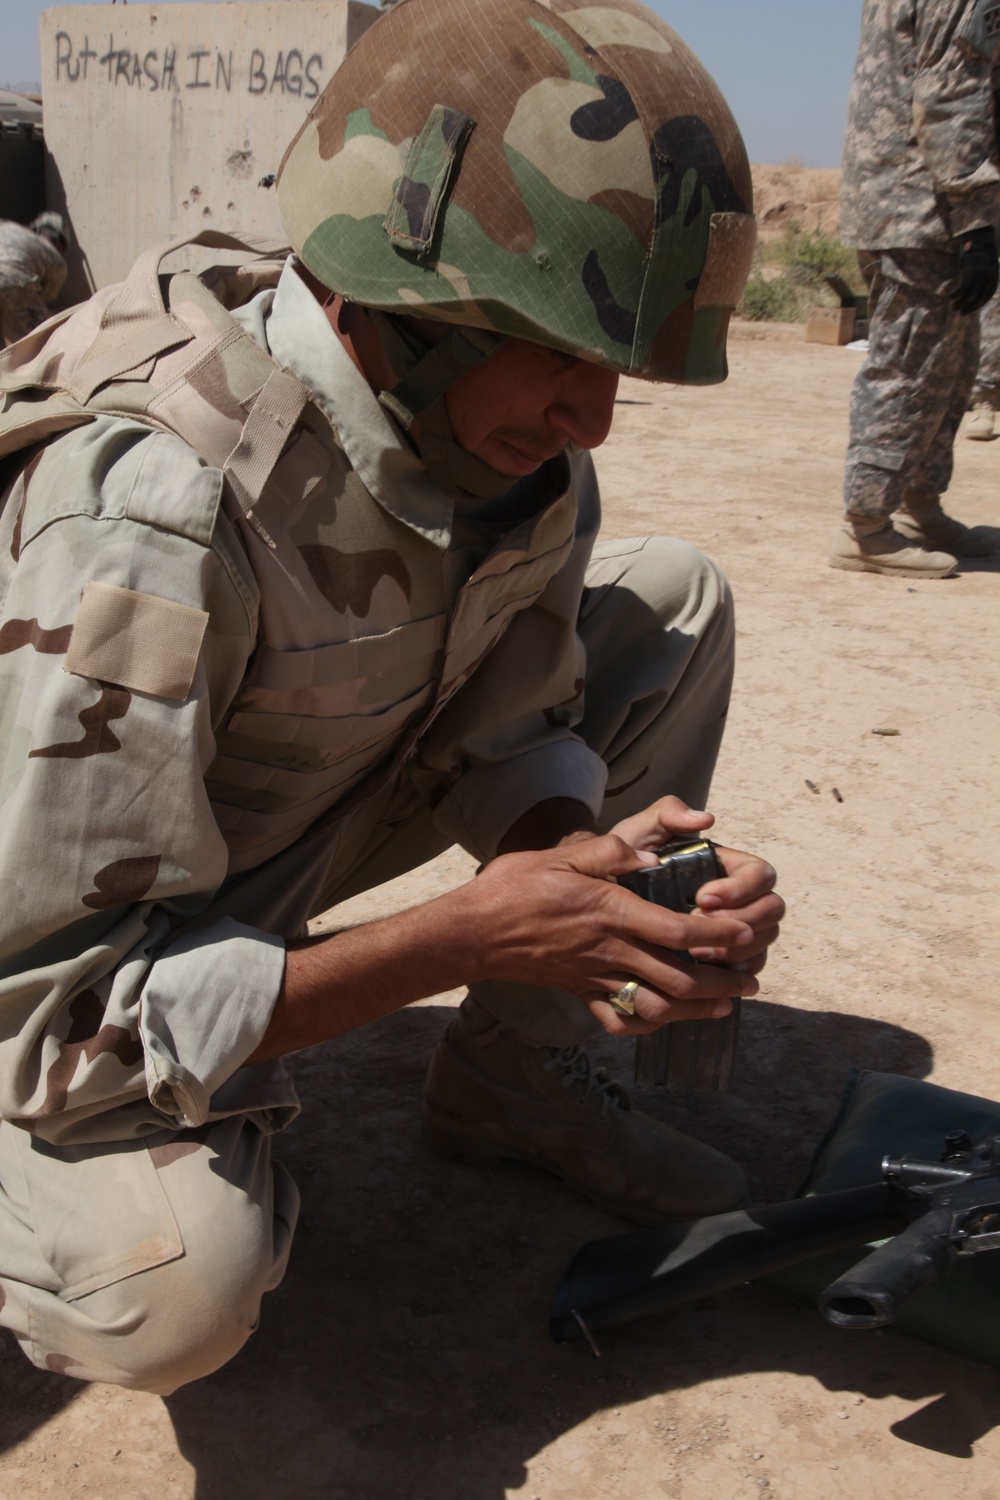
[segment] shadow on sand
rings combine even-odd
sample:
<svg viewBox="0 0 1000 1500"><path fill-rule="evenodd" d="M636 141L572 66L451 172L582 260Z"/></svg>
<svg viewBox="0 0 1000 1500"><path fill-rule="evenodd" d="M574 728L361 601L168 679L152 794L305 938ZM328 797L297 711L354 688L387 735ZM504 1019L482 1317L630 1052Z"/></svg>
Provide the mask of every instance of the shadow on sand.
<svg viewBox="0 0 1000 1500"><path fill-rule="evenodd" d="M597 1412L747 1372L786 1371L814 1378L830 1391L933 1401L891 1429L898 1439L955 1457L971 1457L975 1441L1000 1423L1000 1373L892 1333L843 1334L825 1324L813 1308L754 1286L603 1336L600 1363L582 1345L556 1346L545 1331L549 1300L571 1254L585 1241L624 1227L531 1169L513 1166L486 1173L436 1159L424 1150L414 1129L423 1074L447 1009L424 1005L295 1060L304 1113L278 1147L303 1189L303 1217L286 1283L266 1300L261 1329L238 1358L214 1376L184 1388L166 1401L181 1451L196 1470L198 1500L272 1500L277 1493L342 1500L499 1500L522 1485L534 1454ZM739 1080L730 1096L644 1096L643 1105L732 1153L749 1166L758 1198L777 1199L793 1190L836 1105L852 1064L925 1077L933 1056L923 1036L882 1022L761 1002L748 1006ZM11 1343L0 1362L5 1447L74 1398L78 1383L31 1370ZM605 1050L623 1076L631 1060L609 1042Z"/></svg>
<svg viewBox="0 0 1000 1500"><path fill-rule="evenodd" d="M963 558L958 559L958 576L973 573L994 573L1000 571L1000 526L978 525L974 529L976 537L990 548L989 554L983 557Z"/></svg>

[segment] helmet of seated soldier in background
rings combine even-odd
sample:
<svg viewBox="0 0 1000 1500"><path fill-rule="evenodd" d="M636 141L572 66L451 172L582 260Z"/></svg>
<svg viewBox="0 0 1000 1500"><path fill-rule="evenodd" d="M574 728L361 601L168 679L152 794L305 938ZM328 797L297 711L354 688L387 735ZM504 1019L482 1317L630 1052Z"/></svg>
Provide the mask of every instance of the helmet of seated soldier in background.
<svg viewBox="0 0 1000 1500"><path fill-rule="evenodd" d="M65 255L69 247L69 240L64 221L59 213L52 211L45 211L37 216L28 226L32 232L47 239L61 255Z"/></svg>
<svg viewBox="0 0 1000 1500"><path fill-rule="evenodd" d="M381 16L347 55L286 152L276 180L279 207L290 243L307 269L325 286L373 312L400 383L382 399L405 428L419 415L421 432L450 382L513 335L648 380L709 384L725 379L727 326L749 275L755 240L750 169L740 132L716 84L679 36L636 0L404 0ZM430 346L413 333L414 317L457 325L451 336Z"/></svg>

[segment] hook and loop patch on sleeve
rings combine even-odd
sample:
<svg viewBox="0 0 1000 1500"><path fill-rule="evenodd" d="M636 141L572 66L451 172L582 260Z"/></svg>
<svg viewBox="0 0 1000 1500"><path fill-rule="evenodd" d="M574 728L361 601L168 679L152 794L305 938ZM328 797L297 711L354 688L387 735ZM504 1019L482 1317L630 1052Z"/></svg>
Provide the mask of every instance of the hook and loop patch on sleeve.
<svg viewBox="0 0 1000 1500"><path fill-rule="evenodd" d="M65 662L67 672L112 683L134 691L178 701L188 698L209 617L208 612L150 594L90 580L83 593Z"/></svg>

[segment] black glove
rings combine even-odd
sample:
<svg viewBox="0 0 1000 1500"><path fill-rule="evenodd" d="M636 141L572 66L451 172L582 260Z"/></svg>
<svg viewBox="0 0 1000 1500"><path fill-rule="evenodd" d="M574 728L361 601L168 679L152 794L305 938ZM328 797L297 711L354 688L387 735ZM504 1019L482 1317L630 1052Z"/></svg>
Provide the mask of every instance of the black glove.
<svg viewBox="0 0 1000 1500"><path fill-rule="evenodd" d="M1000 260L995 229L990 225L971 230L957 241L959 262L958 284L950 299L957 311L963 315L972 315L990 301L996 291L1000 277Z"/></svg>

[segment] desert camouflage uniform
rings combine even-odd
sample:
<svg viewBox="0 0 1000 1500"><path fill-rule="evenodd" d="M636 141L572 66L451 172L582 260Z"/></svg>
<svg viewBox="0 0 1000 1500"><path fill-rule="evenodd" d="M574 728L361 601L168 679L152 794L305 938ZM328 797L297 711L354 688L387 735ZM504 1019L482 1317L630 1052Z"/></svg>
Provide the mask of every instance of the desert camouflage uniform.
<svg viewBox="0 0 1000 1500"><path fill-rule="evenodd" d="M0 343L7 345L29 333L49 316L47 305L55 300L65 281L67 269L64 259L48 239L13 221L0 220Z"/></svg>
<svg viewBox="0 0 1000 1500"><path fill-rule="evenodd" d="M297 1199L288 1178L271 1166L267 1139L298 1107L282 1063L243 1067L266 1029L283 975L284 943L311 915L459 843L483 860L520 815L551 797L578 799L607 827L669 790L703 806L723 726L732 670L733 624L728 588L714 566L683 543L660 539L595 544L600 501L589 455L561 455L496 499L471 500L416 454L354 366L296 271L259 263L248 271L162 278L153 253L127 279L0 356L0 450L22 454L0 521L0 726L6 753L0 793L0 1317L38 1364L162 1392L218 1366L241 1345L285 1263ZM478 0L457 10L446 0L394 7L353 51L286 156L278 186L287 227L313 275L371 309L427 311L476 335L515 334L655 379L723 379L726 327L752 255L751 184L744 146L721 95L673 33L634 0ZM568 1046L588 1027L590 1014L567 994L490 983L478 996L495 1017L541 1045ZM474 42L477 64L499 57L485 100L463 58ZM397 84L399 29L413 34L408 87ZM434 95L444 53L450 56L448 108Z"/></svg>
<svg viewBox="0 0 1000 1500"><path fill-rule="evenodd" d="M887 516L898 507L907 488L938 496L951 478L953 438L967 404L977 360L978 320L957 314L948 300L959 270L955 241L968 230L996 223L1000 206L1000 173L996 159L991 83L992 62L1000 33L1000 0L866 0L857 62L849 103L842 178L841 233L846 244L869 251L877 263L870 296L870 351L854 384L844 490L846 512L863 517Z"/></svg>
<svg viewBox="0 0 1000 1500"><path fill-rule="evenodd" d="M265 1031L283 974L283 944L313 913L419 863L455 841L485 859L511 822L546 797L572 796L612 823L669 787L701 806L720 740L733 660L729 593L714 567L682 542L594 542L600 511L590 455L559 458L494 505L467 507L435 483L377 403L293 269L285 268L276 291L265 285L231 317L192 275L171 278L160 324L147 318L130 350L128 326L98 327L114 290L21 346L0 375L10 395L0 437L39 445L8 493L1 526L0 714L6 751L0 832L0 1114L0 1316L37 1364L162 1392L225 1362L254 1328L260 1296L282 1276L298 1200L288 1177L270 1164L267 1136L295 1115L296 1098L281 1062L241 1067ZM589 1015L570 996L484 985L481 999L499 1018L523 1020L530 1007L538 1039L564 1046L582 1033ZM215 289L238 303L254 286L238 275ZM134 311L155 258L124 299ZM182 328L197 331L194 349L174 349ZM176 434L198 429L200 456Z"/></svg>

